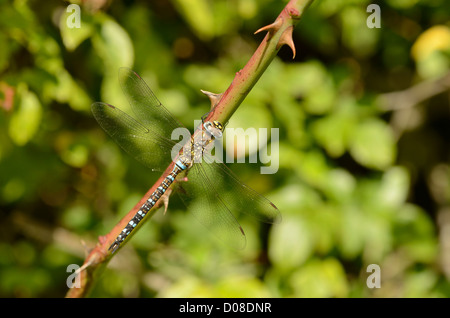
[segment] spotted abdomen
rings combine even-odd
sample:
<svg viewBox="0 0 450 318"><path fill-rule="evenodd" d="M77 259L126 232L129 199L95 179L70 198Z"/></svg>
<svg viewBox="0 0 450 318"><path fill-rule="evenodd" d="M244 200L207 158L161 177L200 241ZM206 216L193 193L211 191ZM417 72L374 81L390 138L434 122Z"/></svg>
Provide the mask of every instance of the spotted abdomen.
<svg viewBox="0 0 450 318"><path fill-rule="evenodd" d="M150 210L154 206L155 206L159 199L163 196L166 191L175 180L175 179L180 172L186 169L186 165L181 161L177 161L174 168L170 174L165 178L154 192L150 196L145 203L144 203L118 236L114 242L109 248L113 253L117 250L120 245L146 215Z"/></svg>

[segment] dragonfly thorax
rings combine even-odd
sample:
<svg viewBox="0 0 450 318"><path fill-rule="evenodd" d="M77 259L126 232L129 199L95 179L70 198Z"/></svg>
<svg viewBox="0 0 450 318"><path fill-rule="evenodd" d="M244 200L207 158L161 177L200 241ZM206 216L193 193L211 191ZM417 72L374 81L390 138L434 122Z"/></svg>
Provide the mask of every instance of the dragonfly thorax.
<svg viewBox="0 0 450 318"><path fill-rule="evenodd" d="M191 138L190 142L183 147L183 151L180 157L180 159L185 166L189 169L193 163L201 163L203 158L204 153L209 151L213 141L217 138L221 138L222 136L223 126L220 122L216 121L212 123L208 121L203 124L204 129L200 133L194 134Z"/></svg>

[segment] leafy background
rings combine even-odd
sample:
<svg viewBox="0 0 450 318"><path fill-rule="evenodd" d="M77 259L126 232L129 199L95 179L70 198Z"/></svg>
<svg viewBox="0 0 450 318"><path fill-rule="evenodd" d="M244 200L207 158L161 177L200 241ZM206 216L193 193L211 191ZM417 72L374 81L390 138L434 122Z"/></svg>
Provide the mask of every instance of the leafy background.
<svg viewBox="0 0 450 318"><path fill-rule="evenodd" d="M230 167L248 184L271 199L282 211L283 221L273 227L241 218L249 244L243 251L233 251L216 242L174 198L166 215L159 211L113 259L97 283L92 296L103 297L446 297L450 296L450 209L449 124L450 8L445 0L392 0L388 1L315 0L293 33L298 55L293 59L288 47L284 47L233 117L228 127L280 128L280 141L269 140L269 147L278 148L280 169L275 175L260 175L258 164L234 164ZM209 102L198 90L221 92L227 88L234 75L248 60L264 35L252 35L255 30L274 21L286 2L263 0L82 1L80 29L66 26L68 1L0 1L0 11L0 297L64 297L68 264L82 264L86 252L136 203L159 176L144 168L123 152L100 128L90 112L91 102L102 101L127 107L117 81L117 68L128 65L142 75L168 109L189 128L209 109ZM366 8L372 2L381 6L381 28L368 29ZM368 265L380 265L382 281L379 289L367 288Z"/></svg>

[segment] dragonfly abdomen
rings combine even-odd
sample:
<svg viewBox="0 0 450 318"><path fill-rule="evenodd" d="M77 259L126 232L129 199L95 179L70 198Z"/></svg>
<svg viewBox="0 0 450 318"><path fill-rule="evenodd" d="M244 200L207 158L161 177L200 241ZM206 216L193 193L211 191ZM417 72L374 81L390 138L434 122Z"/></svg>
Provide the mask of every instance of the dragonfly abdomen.
<svg viewBox="0 0 450 318"><path fill-rule="evenodd" d="M161 183L157 188L150 196L145 203L144 203L118 236L114 242L109 248L113 253L117 250L120 245L126 238L142 220L150 210L158 201L162 197L166 191L175 180L175 179L179 173L187 168L186 163L178 159L172 171Z"/></svg>

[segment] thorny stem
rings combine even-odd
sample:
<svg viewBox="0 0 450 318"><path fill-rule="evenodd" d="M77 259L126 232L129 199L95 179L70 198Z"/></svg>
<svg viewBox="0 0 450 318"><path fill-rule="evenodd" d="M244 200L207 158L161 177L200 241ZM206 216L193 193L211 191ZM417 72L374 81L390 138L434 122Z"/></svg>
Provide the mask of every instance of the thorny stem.
<svg viewBox="0 0 450 318"><path fill-rule="evenodd" d="M242 102L277 54L280 48L286 44L292 49L294 58L296 53L292 37L293 28L299 21L304 12L314 0L291 0L285 7L273 23L256 31L255 33L266 31L267 34L249 61L242 70L238 71L229 88L222 94L215 94L203 91L211 100L211 111L205 119L210 121L217 120L222 123L226 123ZM96 277L100 274L111 258L112 254L108 251L109 247L146 200L152 194L162 181L166 175L172 171L174 163L172 162L163 174L147 193L107 235L99 237L99 241L86 258L80 272L80 287L70 288L65 297L73 298L84 297L88 295L96 281ZM153 207L138 227L153 215L163 200L159 200L157 205ZM120 246L125 244L138 229L135 229Z"/></svg>
<svg viewBox="0 0 450 318"><path fill-rule="evenodd" d="M274 23L259 29L255 33L267 31L267 34L253 55L243 69L237 72L230 86L223 94L217 95L218 103L207 118L208 121L217 120L222 123L226 123L237 109L277 54L280 48L285 44L289 46L293 52L294 59L296 52L292 37L292 32L294 27L299 21L303 13L312 2L314 0L291 0L282 11L277 18ZM213 107L216 100L209 96Z"/></svg>

